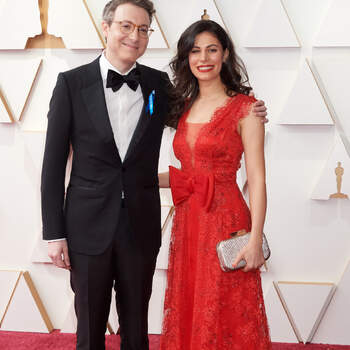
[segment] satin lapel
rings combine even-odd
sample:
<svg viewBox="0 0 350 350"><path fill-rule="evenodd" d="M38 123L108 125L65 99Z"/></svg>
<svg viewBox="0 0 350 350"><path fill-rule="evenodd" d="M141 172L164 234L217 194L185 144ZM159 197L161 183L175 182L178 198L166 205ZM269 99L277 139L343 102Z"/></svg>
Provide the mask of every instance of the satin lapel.
<svg viewBox="0 0 350 350"><path fill-rule="evenodd" d="M99 61L92 62L93 67L92 78L94 78L90 84L86 87L81 90L81 92L84 101L87 108L89 117L96 129L99 134L102 138L105 143L113 142L115 146L117 155L120 162L120 158L118 150L114 140L114 136L110 122L106 104L101 75L99 65Z"/></svg>
<svg viewBox="0 0 350 350"><path fill-rule="evenodd" d="M154 103L155 105L155 115L150 116L148 110L146 113L146 107L148 103L148 99L151 92L156 89L151 85L152 83L151 79L146 76L145 72L142 67L138 66L141 74L140 79L140 83L144 101L144 103L139 120L131 140L125 157L124 162L132 155L145 132L152 118L155 117L156 112L156 108L157 94L156 94Z"/></svg>

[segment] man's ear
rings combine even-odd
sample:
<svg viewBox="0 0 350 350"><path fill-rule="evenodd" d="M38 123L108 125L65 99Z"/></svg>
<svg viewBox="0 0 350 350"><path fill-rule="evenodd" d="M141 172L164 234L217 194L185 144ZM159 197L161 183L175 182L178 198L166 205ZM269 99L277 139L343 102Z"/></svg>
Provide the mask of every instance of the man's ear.
<svg viewBox="0 0 350 350"><path fill-rule="evenodd" d="M107 38L109 29L109 25L106 21L102 21L101 26L104 37L106 42L107 42Z"/></svg>

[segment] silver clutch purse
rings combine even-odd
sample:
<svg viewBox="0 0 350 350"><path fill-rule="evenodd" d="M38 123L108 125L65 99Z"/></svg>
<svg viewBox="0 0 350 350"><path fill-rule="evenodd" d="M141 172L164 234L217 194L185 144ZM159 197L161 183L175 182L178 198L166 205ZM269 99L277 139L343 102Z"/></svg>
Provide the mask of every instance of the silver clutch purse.
<svg viewBox="0 0 350 350"><path fill-rule="evenodd" d="M222 241L217 244L216 249L220 264L222 270L227 272L236 270L244 267L246 264L245 260L240 261L235 268L232 265L241 249L248 244L249 239L251 234L239 231L231 234L233 237ZM265 234L263 234L263 240L262 244L263 254L266 261L269 258L271 253Z"/></svg>

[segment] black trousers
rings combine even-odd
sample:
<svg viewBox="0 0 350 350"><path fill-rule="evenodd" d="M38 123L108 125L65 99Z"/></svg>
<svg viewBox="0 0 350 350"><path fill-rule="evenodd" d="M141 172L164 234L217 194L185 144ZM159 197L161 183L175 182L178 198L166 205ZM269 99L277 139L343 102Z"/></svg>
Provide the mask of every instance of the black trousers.
<svg viewBox="0 0 350 350"><path fill-rule="evenodd" d="M156 254L151 254L144 252L137 242L130 227L127 208L122 208L116 234L114 240L110 246L103 254L92 256L79 254L69 251L72 269L71 274L71 285L75 295L75 309L78 321L77 328L77 350L105 350L105 335L111 300L112 287L116 292L116 302L119 320L122 350L148 350L148 306L152 288L152 282L156 261Z"/></svg>

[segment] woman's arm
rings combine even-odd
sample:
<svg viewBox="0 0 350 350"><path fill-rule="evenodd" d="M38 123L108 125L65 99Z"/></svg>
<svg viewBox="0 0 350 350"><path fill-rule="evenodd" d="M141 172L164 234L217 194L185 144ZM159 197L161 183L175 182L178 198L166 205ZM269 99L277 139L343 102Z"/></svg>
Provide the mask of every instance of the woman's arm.
<svg viewBox="0 0 350 350"><path fill-rule="evenodd" d="M235 262L236 264L243 258L247 264L243 271L249 271L258 268L264 263L264 259L262 249L262 236L266 211L266 196L265 173L264 144L264 125L259 119L255 117L252 110L249 115L241 120L239 124L239 131L241 135L244 148L245 160L248 181L250 209L252 222L251 237L247 246L243 248L240 255Z"/></svg>
<svg viewBox="0 0 350 350"><path fill-rule="evenodd" d="M170 187L169 176L169 172L165 172L167 173L160 173L158 174L159 182L159 187L162 188L168 188Z"/></svg>

